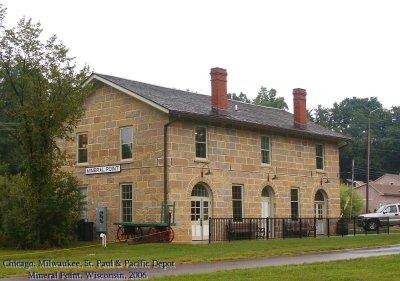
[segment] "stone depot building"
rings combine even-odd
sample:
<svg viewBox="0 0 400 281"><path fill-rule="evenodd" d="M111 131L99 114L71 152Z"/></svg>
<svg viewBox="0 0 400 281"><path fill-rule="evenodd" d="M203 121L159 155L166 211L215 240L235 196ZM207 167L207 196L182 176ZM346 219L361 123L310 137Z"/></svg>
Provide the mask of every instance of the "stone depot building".
<svg viewBox="0 0 400 281"><path fill-rule="evenodd" d="M212 68L211 73L211 96L172 89L101 74L92 74L88 81L94 83L94 89L85 102L85 113L74 134L74 141L62 143L62 148L66 150L74 174L80 179L88 210L82 215L90 221L96 220L96 208L107 207L107 232L110 238L117 232L113 222L159 222L161 202L176 203L175 242L185 242L208 239L209 218L274 217L282 218L323 216L337 218L340 214L339 185L339 142L348 141L346 137L308 121L306 109L306 91L302 89L293 89L294 114L278 109L249 104L227 99L227 71L221 68Z"/></svg>

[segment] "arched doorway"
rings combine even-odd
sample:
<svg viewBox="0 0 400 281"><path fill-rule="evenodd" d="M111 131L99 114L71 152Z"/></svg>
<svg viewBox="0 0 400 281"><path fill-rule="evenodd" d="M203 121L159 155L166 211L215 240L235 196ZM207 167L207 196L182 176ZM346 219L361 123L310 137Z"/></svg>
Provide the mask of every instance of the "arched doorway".
<svg viewBox="0 0 400 281"><path fill-rule="evenodd" d="M326 201L326 197L323 191L322 190L318 190L315 195L314 200L314 214L317 220L316 221L316 234L318 235L322 235L326 234L326 228L327 224L326 222L327 218Z"/></svg>
<svg viewBox="0 0 400 281"><path fill-rule="evenodd" d="M209 218L211 214L211 202L210 193L208 188L204 183L196 184L192 190L191 197L191 213L192 235L192 240L207 240L209 236Z"/></svg>
<svg viewBox="0 0 400 281"><path fill-rule="evenodd" d="M274 212L273 203L274 195L272 187L268 186L265 186L262 191L261 198L261 214L262 218L273 218L274 216ZM271 237L273 236L274 222L273 220L269 220L268 228L267 225L266 220L263 220L263 224L265 224L261 226L265 229L269 228L268 229L268 236Z"/></svg>

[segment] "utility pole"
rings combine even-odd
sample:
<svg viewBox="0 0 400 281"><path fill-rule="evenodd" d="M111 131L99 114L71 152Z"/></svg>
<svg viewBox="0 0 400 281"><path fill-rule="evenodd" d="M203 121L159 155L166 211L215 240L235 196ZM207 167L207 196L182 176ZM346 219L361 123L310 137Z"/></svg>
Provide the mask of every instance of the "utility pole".
<svg viewBox="0 0 400 281"><path fill-rule="evenodd" d="M352 161L352 175L350 195L350 220L352 217L352 203L353 199L352 197L354 196L352 196L354 185L354 158Z"/></svg>
<svg viewBox="0 0 400 281"><path fill-rule="evenodd" d="M367 166L366 193L366 212L364 213L369 213L369 190L370 172L370 151L371 133L371 114L380 108L377 108L373 110L369 110L368 115L368 124L367 149Z"/></svg>

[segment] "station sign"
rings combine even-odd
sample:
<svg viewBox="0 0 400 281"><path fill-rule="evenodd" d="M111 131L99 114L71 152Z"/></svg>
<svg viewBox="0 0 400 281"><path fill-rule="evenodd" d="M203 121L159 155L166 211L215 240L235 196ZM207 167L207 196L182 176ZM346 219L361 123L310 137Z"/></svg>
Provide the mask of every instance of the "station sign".
<svg viewBox="0 0 400 281"><path fill-rule="evenodd" d="M89 167L85 169L85 174L87 175L96 174L113 173L120 172L121 170L121 166L119 165L114 165L112 166L105 166L93 167Z"/></svg>

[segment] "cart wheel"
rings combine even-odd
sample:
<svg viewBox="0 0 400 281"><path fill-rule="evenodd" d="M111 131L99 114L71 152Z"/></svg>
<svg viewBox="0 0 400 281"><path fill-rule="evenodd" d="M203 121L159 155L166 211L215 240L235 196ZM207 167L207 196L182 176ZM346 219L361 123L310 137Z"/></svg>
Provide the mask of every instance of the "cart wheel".
<svg viewBox="0 0 400 281"><path fill-rule="evenodd" d="M154 227L150 227L148 230L148 238L147 240L152 242L159 241L159 234L156 232L158 232L156 228Z"/></svg>
<svg viewBox="0 0 400 281"><path fill-rule="evenodd" d="M140 240L143 235L143 233L141 227L121 226L119 226L117 233L117 237L118 241L123 242L125 242L130 238L136 241Z"/></svg>
<svg viewBox="0 0 400 281"><path fill-rule="evenodd" d="M166 242L170 242L169 243L173 241L174 237L174 232L172 228L168 227L167 231Z"/></svg>
<svg viewBox="0 0 400 281"><path fill-rule="evenodd" d="M140 241L142 239L143 235L143 231L141 227L138 227L134 226L136 227L131 227L130 231L129 232L128 239L129 237L134 241Z"/></svg>
<svg viewBox="0 0 400 281"><path fill-rule="evenodd" d="M125 231L125 227L123 226L119 226L117 232L117 237L118 241L122 242L126 242L128 238L128 236L126 232Z"/></svg>

